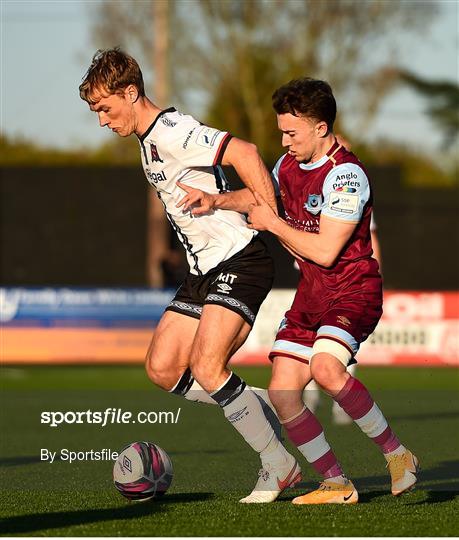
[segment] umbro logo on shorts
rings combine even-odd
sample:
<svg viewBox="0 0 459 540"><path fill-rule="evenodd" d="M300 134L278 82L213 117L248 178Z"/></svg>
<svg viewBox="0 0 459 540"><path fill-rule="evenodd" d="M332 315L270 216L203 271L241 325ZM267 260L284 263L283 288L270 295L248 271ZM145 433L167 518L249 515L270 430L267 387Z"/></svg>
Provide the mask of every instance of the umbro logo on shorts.
<svg viewBox="0 0 459 540"><path fill-rule="evenodd" d="M233 288L229 285L225 283L218 283L217 286L218 289L220 293L228 294L232 289Z"/></svg>

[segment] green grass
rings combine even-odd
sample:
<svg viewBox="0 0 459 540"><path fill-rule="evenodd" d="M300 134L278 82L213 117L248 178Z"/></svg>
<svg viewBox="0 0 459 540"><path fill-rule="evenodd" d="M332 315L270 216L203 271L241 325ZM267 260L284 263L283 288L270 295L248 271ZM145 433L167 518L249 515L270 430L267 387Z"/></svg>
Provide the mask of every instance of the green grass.
<svg viewBox="0 0 459 540"><path fill-rule="evenodd" d="M330 400L323 398L318 414L329 440L347 473L359 488L360 504L353 506L296 507L289 502L293 497L312 488L318 481L310 466L301 458L304 482L300 488L285 492L277 502L269 505L242 505L236 502L253 488L258 468L258 458L223 418L218 407L192 403L152 388L141 367L17 367L1 369L0 458L0 533L9 536L429 536L454 536L458 532L459 454L459 370L416 368L360 368L359 377L370 389L400 438L421 460L422 472L417 490L398 498L392 497L384 461L377 449L355 426L337 427L330 422ZM72 464L60 460L52 464L40 461L40 448L83 450L109 448L116 451L134 440L152 440L168 451L174 464L174 481L168 493L161 499L140 503L128 503L113 488L111 478L112 463L83 461ZM67 411L104 410L109 406L131 411L181 410L179 424L143 425L137 424L105 426L84 424L63 425L55 428L40 423L41 411ZM265 386L270 378L267 368L239 368L238 372L251 384Z"/></svg>

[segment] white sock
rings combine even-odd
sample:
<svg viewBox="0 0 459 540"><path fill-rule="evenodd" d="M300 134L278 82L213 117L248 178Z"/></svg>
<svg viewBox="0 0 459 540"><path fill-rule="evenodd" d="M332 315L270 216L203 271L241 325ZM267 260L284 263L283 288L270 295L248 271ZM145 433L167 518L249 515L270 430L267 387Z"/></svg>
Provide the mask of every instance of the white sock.
<svg viewBox="0 0 459 540"><path fill-rule="evenodd" d="M217 403L202 387L191 375L191 372L188 368L181 376L173 388L168 392L180 395L190 401L216 405ZM277 413L269 397L268 390L266 389L250 386L250 389L267 403L274 413Z"/></svg>
<svg viewBox="0 0 459 540"><path fill-rule="evenodd" d="M266 419L260 403L254 392L235 374L231 373L222 386L217 390L211 394L214 400L217 401L222 408L225 416L231 423L249 445L258 453L266 452L265 455L268 455L275 460L283 461L286 451L277 439L272 428ZM277 440L277 444L273 439Z"/></svg>
<svg viewBox="0 0 459 540"><path fill-rule="evenodd" d="M346 485L349 481L346 476L342 475L340 475L338 476L324 479L328 482L329 481L338 484Z"/></svg>
<svg viewBox="0 0 459 540"><path fill-rule="evenodd" d="M285 448L276 436L274 435L270 441L265 449L260 452L260 457L263 464L282 465L292 457Z"/></svg>
<svg viewBox="0 0 459 540"><path fill-rule="evenodd" d="M385 457L388 462L390 458L395 455L400 455L406 452L406 447L405 447L402 445L401 445L392 451L387 453L384 453L384 457Z"/></svg>

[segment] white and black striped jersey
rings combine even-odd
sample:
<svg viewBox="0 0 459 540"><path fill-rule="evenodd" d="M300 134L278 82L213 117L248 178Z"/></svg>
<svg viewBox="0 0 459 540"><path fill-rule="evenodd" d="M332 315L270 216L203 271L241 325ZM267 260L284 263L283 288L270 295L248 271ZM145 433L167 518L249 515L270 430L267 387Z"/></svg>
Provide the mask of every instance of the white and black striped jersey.
<svg viewBox="0 0 459 540"><path fill-rule="evenodd" d="M252 239L256 232L247 228L245 216L237 212L218 209L209 214L195 217L188 211L176 207L177 202L185 195L184 191L176 185L177 181L213 194L226 192L229 188L220 164L227 145L231 138L230 134L201 124L191 116L182 114L172 107L161 112L142 137L139 137L142 163L147 180L156 189L171 224L185 248L191 273L198 275L202 275L243 249Z"/></svg>

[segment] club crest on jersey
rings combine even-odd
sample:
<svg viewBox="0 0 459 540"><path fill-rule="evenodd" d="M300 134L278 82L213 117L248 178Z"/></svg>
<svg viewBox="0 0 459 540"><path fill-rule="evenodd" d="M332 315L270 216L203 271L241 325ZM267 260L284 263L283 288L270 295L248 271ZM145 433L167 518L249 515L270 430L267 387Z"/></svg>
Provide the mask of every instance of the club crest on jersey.
<svg viewBox="0 0 459 540"><path fill-rule="evenodd" d="M163 163L163 160L160 158L156 145L151 143L150 142L151 158L153 162L157 161Z"/></svg>
<svg viewBox="0 0 459 540"><path fill-rule="evenodd" d="M306 203L304 203L304 208L309 212L314 215L318 214L320 212L322 205L322 195L314 194L309 194L308 199Z"/></svg>

